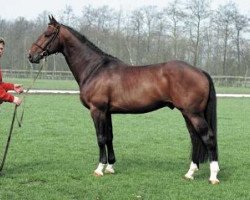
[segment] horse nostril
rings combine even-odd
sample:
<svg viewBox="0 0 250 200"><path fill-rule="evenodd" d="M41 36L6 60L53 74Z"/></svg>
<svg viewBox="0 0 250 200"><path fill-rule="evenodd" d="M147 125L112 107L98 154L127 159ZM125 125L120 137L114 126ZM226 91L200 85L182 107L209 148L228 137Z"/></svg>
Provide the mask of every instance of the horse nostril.
<svg viewBox="0 0 250 200"><path fill-rule="evenodd" d="M29 55L27 56L29 61L32 62L33 60L33 58L31 54L27 54Z"/></svg>

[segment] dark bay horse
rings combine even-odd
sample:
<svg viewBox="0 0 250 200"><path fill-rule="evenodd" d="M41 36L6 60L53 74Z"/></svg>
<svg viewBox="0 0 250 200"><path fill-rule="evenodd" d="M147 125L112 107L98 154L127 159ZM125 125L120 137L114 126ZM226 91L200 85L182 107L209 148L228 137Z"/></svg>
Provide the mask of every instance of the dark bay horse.
<svg viewBox="0 0 250 200"><path fill-rule="evenodd" d="M98 176L103 176L103 171L106 173L114 173L113 165L116 161L112 142L113 138L112 125L112 119L111 115L115 113L146 113L166 106L172 109L176 108L181 112L185 120L191 139L192 146L191 163L189 170L184 176L188 179L194 179L194 173L198 170L199 164L205 162L208 158L210 162L210 176L209 181L213 184L219 183L217 176L219 170L216 129L217 118L216 109L216 95L214 85L210 76L205 72L181 61L172 61L164 63L144 66L129 66L118 59L103 52L85 37L73 29L57 22L53 17L49 17L50 21L47 28L32 45L29 52L29 60L33 63L38 63L43 58L52 54L60 52L64 55L65 59L79 86L80 92L80 98L83 105L89 109L94 122L99 149L99 164L94 173Z"/></svg>

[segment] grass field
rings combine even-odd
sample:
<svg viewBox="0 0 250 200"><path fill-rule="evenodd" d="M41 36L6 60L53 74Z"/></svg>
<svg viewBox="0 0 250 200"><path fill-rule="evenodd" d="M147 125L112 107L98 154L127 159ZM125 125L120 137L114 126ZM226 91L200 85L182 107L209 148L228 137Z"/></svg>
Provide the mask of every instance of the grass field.
<svg viewBox="0 0 250 200"><path fill-rule="evenodd" d="M208 184L209 172L209 164L203 164L194 181L187 181L182 178L189 166L190 142L185 125L180 113L176 110L164 109L142 115L114 115L113 119L114 133L114 144L117 160L115 167L116 175L109 175L99 178L92 175L98 163L98 150L93 125L88 111L80 104L78 95L29 95L26 100L26 107L23 128L15 127L8 155L0 182L0 200L7 200L23 199L28 200L49 200L55 199L62 200L79 199L94 200L141 199L154 200L171 199L175 200L182 199L194 200L215 199L250 199L250 158L249 142L250 138L250 99L244 98L231 99L223 98L218 98L218 135L221 170L219 176L221 184L215 186ZM6 142L14 106L6 103L0 106L0 148L3 149Z"/></svg>

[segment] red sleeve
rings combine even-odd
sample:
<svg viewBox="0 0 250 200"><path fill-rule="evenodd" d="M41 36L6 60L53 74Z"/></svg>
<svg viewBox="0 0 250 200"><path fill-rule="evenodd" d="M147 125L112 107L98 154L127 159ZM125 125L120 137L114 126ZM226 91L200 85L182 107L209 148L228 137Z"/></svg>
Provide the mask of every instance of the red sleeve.
<svg viewBox="0 0 250 200"><path fill-rule="evenodd" d="M14 84L10 83L6 83L2 81L2 75L1 66L0 69L0 87L6 91L10 90L14 90Z"/></svg>
<svg viewBox="0 0 250 200"><path fill-rule="evenodd" d="M8 83L2 82L1 84L0 82L0 87L1 87L7 91L12 90L14 90L14 84L10 83Z"/></svg>
<svg viewBox="0 0 250 200"><path fill-rule="evenodd" d="M11 102L15 101L14 100L14 96L9 93L6 92L5 88L2 87L3 83L1 83L0 86L0 101Z"/></svg>
<svg viewBox="0 0 250 200"><path fill-rule="evenodd" d="M4 101L5 102L13 102L14 100L14 96L6 92L9 90L14 90L14 84L10 83L6 83L2 82L2 75L1 66L0 69L0 102Z"/></svg>

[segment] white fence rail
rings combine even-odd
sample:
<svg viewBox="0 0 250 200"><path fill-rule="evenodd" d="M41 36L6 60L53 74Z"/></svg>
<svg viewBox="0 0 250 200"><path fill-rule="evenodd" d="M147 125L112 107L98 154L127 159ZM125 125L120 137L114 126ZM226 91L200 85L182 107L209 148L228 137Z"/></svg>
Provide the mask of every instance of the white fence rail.
<svg viewBox="0 0 250 200"><path fill-rule="evenodd" d="M47 79L64 80L70 80L75 79L70 71L50 71L42 70L40 73L39 78L42 79ZM14 78L32 78L37 74L39 70L16 70L2 69L2 73L3 73L5 77Z"/></svg>

